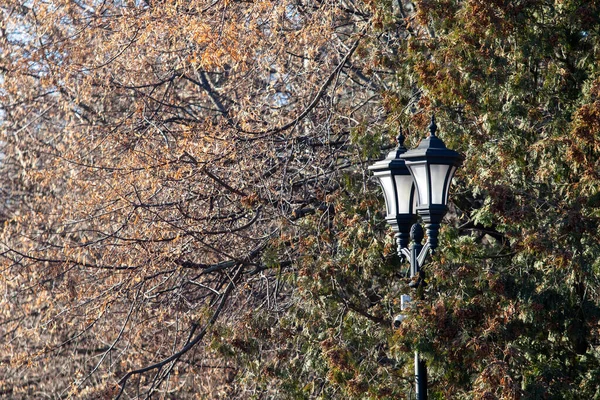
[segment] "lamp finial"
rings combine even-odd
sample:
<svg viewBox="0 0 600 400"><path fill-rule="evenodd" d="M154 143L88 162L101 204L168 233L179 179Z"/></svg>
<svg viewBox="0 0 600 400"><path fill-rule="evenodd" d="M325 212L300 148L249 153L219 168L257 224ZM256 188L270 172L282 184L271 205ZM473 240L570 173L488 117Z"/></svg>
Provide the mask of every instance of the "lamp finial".
<svg viewBox="0 0 600 400"><path fill-rule="evenodd" d="M429 126L429 128L430 136L435 137L435 134L437 130L437 128L435 116L433 113L431 117L431 122Z"/></svg>
<svg viewBox="0 0 600 400"><path fill-rule="evenodd" d="M402 127L400 127L399 130L398 135L396 138L396 140L398 144L398 149L400 149L404 148L405 137L403 133Z"/></svg>

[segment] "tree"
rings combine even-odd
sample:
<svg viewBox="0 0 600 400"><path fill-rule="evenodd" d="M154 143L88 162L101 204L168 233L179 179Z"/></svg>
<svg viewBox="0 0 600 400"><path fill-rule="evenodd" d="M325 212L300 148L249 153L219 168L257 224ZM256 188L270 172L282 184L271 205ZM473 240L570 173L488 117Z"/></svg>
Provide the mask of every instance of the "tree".
<svg viewBox="0 0 600 400"><path fill-rule="evenodd" d="M433 104L447 107L446 132L468 144L467 162L462 183L470 193L457 202L459 213L470 216L459 229L446 233L454 238L467 228L481 233L457 238L441 257L449 257L432 266L433 290L441 295L424 308L433 318L416 328L428 333L420 346L432 346L430 355L449 379L444 390L448 398L469 392L482 397L524 398L596 398L599 394L595 384L598 374L598 262L597 203L598 140L596 108L598 71L592 59L597 55L598 4L587 2L531 2L474 2L434 4L425 2L417 4L417 19L429 25L433 39L408 45L420 80Z"/></svg>
<svg viewBox="0 0 600 400"><path fill-rule="evenodd" d="M359 163L349 147L351 127L368 121L352 114L369 110L369 122L385 118L371 99L379 89L376 83L362 73L362 64L350 60L366 31L369 19L358 9L341 10L336 4L304 4L293 2L230 3L226 2L55 2L3 2L2 65L3 171L6 220L3 234L6 305L2 331L6 338L5 392L28 397L38 392L93 397L104 391L109 395L143 396L159 389L165 396L175 387L180 392L196 390L196 386L234 368L205 346L220 335L213 325L225 310L231 326L246 312L274 296L271 286L286 294L290 287L275 285L278 269L288 269L297 256L293 248L275 254L271 242L307 214L331 212L326 197L338 189L339 173Z"/></svg>
<svg viewBox="0 0 600 400"><path fill-rule="evenodd" d="M411 355L416 348L429 360L431 395L440 398L595 398L598 366L598 148L598 6L595 2L531 0L514 2L448 1L276 1L103 2L91 1L3 2L0 45L3 217L2 334L4 338L1 391L14 398L45 394L56 397L187 398L398 398L408 395L412 384ZM455 209L440 239L441 249L428 268L424 297L398 331L389 326L407 282L384 223L380 196L365 167L390 145L399 125L410 130L409 141L415 145L434 111L445 142L467 155L454 190Z"/></svg>

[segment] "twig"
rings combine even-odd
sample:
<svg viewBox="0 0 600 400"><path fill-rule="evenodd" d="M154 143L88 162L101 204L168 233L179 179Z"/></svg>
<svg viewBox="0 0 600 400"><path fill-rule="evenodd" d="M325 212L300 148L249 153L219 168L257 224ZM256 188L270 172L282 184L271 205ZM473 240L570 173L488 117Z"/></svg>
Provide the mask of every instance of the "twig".
<svg viewBox="0 0 600 400"><path fill-rule="evenodd" d="M178 360L204 338L209 329L214 325L224 307L225 304L235 286L235 282L242 272L243 267L240 265L235 274L227 286L222 296L219 304L209 320L201 331L187 344L179 351L163 360L154 364L141 368L127 372L119 381L120 390L115 399L116 400L120 399L125 389L128 380L134 375L138 375L153 370L162 368L169 363L178 361Z"/></svg>

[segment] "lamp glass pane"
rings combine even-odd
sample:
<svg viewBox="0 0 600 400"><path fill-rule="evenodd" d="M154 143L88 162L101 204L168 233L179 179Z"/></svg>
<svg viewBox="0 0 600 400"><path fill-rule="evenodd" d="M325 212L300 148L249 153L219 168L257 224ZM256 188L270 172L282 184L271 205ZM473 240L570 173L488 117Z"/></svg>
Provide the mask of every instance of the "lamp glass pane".
<svg viewBox="0 0 600 400"><path fill-rule="evenodd" d="M426 164L420 164L414 165L414 164L409 166L415 181L418 190L419 198L419 205L425 205L429 204L429 188L428 181L427 177Z"/></svg>
<svg viewBox="0 0 600 400"><path fill-rule="evenodd" d="M379 175L378 178L383 190L384 194L387 211L388 216L395 215L396 213L396 206L394 188L393 180L391 175Z"/></svg>
<svg viewBox="0 0 600 400"><path fill-rule="evenodd" d="M429 166L430 170L431 178L432 204L446 204L446 199L447 199L445 183L446 183L446 176L449 169L450 165L433 164Z"/></svg>
<svg viewBox="0 0 600 400"><path fill-rule="evenodd" d="M396 183L398 207L398 214L412 214L414 213L412 193L413 184L413 180L411 175L396 175L395 177Z"/></svg>
<svg viewBox="0 0 600 400"><path fill-rule="evenodd" d="M445 199L444 204L447 204L449 192L449 189L452 182L453 177L456 171L457 167L453 166L448 177L447 183L447 187L445 189Z"/></svg>

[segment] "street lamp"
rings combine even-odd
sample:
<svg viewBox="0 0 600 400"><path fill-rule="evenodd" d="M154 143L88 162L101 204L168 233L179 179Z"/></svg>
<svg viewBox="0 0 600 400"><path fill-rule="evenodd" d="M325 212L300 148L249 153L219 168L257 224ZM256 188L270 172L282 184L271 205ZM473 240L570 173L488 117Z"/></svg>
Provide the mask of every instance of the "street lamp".
<svg viewBox="0 0 600 400"><path fill-rule="evenodd" d="M410 263L411 282L409 286L416 289L424 284L424 276L421 269L428 254L436 249L438 244L438 233L442 219L447 212L448 194L452 178L457 168L462 164L463 158L460 154L447 148L441 139L436 136L437 127L434 116L432 116L428 137L422 140L417 148L409 151L404 147L404 138L401 132L397 139L399 144L398 148L388 154L386 158L368 167L378 179L385 196L387 213L386 220L393 228L398 246L398 253L402 259L408 259ZM427 375L425 362L415 353L416 396L418 400L427 400ZM416 223L419 215L426 226L427 238L425 245L420 244L425 236L422 227ZM412 239L411 249L407 248Z"/></svg>
<svg viewBox="0 0 600 400"><path fill-rule="evenodd" d="M401 130L397 138L398 143L398 147L390 152L385 159L377 162L369 168L378 179L384 193L387 213L386 220L391 226L396 235L395 235L398 246L398 250L407 247L410 241L409 234L411 226L417 221L415 184L410 172L404 160L400 158L407 150L404 146L404 137Z"/></svg>
<svg viewBox="0 0 600 400"><path fill-rule="evenodd" d="M434 116L432 116L431 123L429 127L430 134L428 138L423 139L417 148L404 153L400 156L405 162L415 182L419 196L417 211L426 225L428 238L427 242L431 251L437 247L437 238L440 224L448 209L447 204L449 189L452 178L456 170L462 163L463 157L455 151L446 148L442 140L435 136L437 129Z"/></svg>

